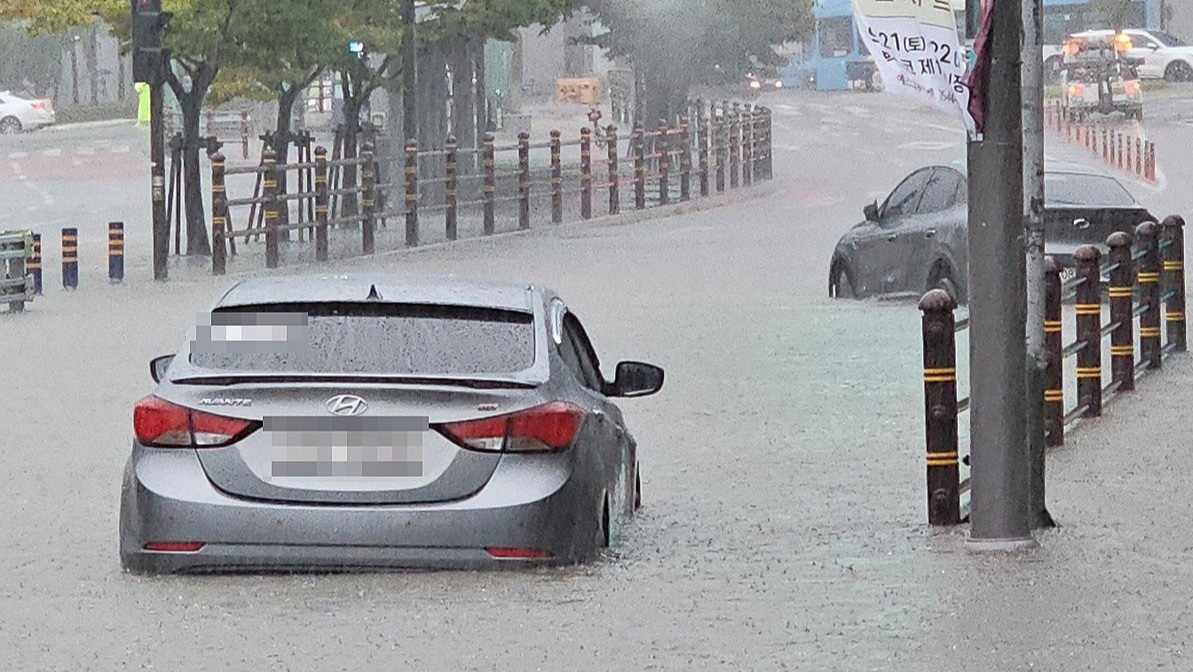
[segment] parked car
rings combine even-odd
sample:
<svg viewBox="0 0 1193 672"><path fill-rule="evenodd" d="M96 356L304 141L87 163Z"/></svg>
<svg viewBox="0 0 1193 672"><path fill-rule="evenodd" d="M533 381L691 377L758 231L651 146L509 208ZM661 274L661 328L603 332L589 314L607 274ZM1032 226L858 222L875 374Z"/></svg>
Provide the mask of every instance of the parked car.
<svg viewBox="0 0 1193 672"><path fill-rule="evenodd" d="M838 242L832 254L829 276L829 296L843 298L918 296L931 289L943 288L963 303L967 297L967 178L954 166L930 166L917 170L904 179L880 206L876 203L865 206L865 220L852 228ZM1061 264L1063 278L1074 275L1073 253L1082 245L1093 244L1106 253L1105 239L1115 231L1131 231L1143 221L1157 221L1115 177L1075 163L1045 162L1045 251Z"/></svg>
<svg viewBox="0 0 1193 672"><path fill-rule="evenodd" d="M1141 63L1138 67L1139 77L1147 79L1164 79L1171 82L1193 81L1193 46L1187 44L1182 40L1166 32L1138 29L1126 29L1121 34L1130 42L1125 54L1131 58L1139 59ZM1074 38L1108 37L1116 34L1111 30L1097 30L1073 34Z"/></svg>
<svg viewBox="0 0 1193 672"><path fill-rule="evenodd" d="M133 414L134 441L124 476L119 529L122 566L136 573L394 568L480 568L584 562L618 540L618 531L642 502L637 445L613 399L653 394L663 386L663 369L639 362L620 362L613 380L606 379L580 319L548 288L453 279L337 276L247 280L235 285L214 304L175 354L154 359L150 367L158 388L136 404Z"/></svg>
<svg viewBox="0 0 1193 672"><path fill-rule="evenodd" d="M55 113L51 101L47 99L33 99L7 91L0 91L0 134L15 134L23 131L34 130L55 124Z"/></svg>

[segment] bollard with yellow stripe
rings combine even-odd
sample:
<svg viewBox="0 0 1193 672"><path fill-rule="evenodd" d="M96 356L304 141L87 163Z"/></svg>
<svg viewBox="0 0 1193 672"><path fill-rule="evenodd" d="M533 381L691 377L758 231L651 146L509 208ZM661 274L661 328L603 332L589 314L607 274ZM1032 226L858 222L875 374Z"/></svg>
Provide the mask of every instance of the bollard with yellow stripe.
<svg viewBox="0 0 1193 672"><path fill-rule="evenodd" d="M35 295L40 296L43 294L42 253L41 244L41 234L33 233L31 253L26 262L26 270L33 276L33 287Z"/></svg>
<svg viewBox="0 0 1193 672"><path fill-rule="evenodd" d="M1059 446L1064 444L1064 424L1063 337L1062 304L1061 296L1062 288L1060 277L1061 268L1054 257L1045 257L1044 277L1045 301L1044 344L1047 355L1044 376L1044 429L1046 446Z"/></svg>
<svg viewBox="0 0 1193 672"><path fill-rule="evenodd" d="M955 311L957 303L947 291L936 289L925 294L918 305L923 314L922 320L926 443L926 472L929 525L955 525L960 523L960 493L958 451L958 409L956 383Z"/></svg>
<svg viewBox="0 0 1193 672"><path fill-rule="evenodd" d="M63 228L61 233L62 249L62 278L64 288L70 290L77 289L79 277L78 270L78 232L76 227Z"/></svg>
<svg viewBox="0 0 1193 672"><path fill-rule="evenodd" d="M1076 290L1076 332L1077 342L1082 344L1077 352L1077 381L1076 388L1079 407L1084 404L1085 410L1083 416L1088 418L1100 416L1102 407L1101 359L1102 347L1102 319L1100 297L1101 271L1101 251L1093 245L1086 245L1077 249L1074 254L1077 265L1077 277L1082 279Z"/></svg>
<svg viewBox="0 0 1193 672"><path fill-rule="evenodd" d="M1163 223L1163 231L1168 243L1163 252L1163 271L1168 298L1165 302L1165 318L1169 347L1178 352L1187 352L1187 332L1185 314L1186 293L1183 267L1184 239L1183 233L1184 221L1182 217L1175 215L1164 218Z"/></svg>
<svg viewBox="0 0 1193 672"><path fill-rule="evenodd" d="M1110 304L1110 320L1115 326L1111 333L1111 361L1112 379L1118 383L1118 391L1123 392L1134 390L1134 338L1133 327L1134 273L1131 248L1133 241L1131 235L1125 232L1116 232L1107 238L1110 266L1108 295Z"/></svg>
<svg viewBox="0 0 1193 672"><path fill-rule="evenodd" d="M1140 347L1142 358L1149 369L1157 369L1161 367L1160 288L1161 262L1159 252L1159 225L1154 222L1145 222L1136 227L1136 238L1137 246L1142 252L1138 266L1137 279L1140 289Z"/></svg>
<svg viewBox="0 0 1193 672"><path fill-rule="evenodd" d="M124 278L124 260L125 256L124 239L124 224L120 222L108 222L108 255L109 265L108 274L110 283L122 283Z"/></svg>

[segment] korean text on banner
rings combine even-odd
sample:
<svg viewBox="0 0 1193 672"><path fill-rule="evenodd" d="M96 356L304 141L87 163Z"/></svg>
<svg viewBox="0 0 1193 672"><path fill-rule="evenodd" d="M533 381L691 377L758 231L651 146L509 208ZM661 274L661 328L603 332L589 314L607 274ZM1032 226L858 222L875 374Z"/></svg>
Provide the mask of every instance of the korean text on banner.
<svg viewBox="0 0 1193 672"><path fill-rule="evenodd" d="M862 39L875 62L886 90L894 94L919 101L959 116L972 134L975 130L974 121L969 111L970 89L966 81L967 61L965 46L961 42L950 0L852 0L855 18Z"/></svg>

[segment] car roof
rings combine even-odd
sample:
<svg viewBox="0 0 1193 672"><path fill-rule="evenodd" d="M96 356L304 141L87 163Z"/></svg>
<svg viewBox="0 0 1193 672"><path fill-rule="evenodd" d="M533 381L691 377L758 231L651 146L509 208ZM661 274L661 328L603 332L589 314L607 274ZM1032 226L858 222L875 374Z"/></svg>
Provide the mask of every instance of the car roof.
<svg viewBox="0 0 1193 672"><path fill-rule="evenodd" d="M536 298L550 291L530 284L508 283L446 275L434 276L385 274L324 274L320 275L292 275L247 279L232 286L216 303L217 308L275 303L363 302L371 299L385 302L476 307L532 313Z"/></svg>

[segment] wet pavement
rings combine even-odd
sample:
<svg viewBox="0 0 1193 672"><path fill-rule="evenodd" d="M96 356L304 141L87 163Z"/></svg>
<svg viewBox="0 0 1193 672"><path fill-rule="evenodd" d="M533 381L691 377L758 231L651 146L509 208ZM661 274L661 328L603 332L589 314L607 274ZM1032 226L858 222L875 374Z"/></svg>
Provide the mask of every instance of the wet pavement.
<svg viewBox="0 0 1193 672"><path fill-rule="evenodd" d="M116 527L120 478L131 438L131 405L151 388L146 361L174 349L199 310L233 280L178 266L168 285L152 285L145 264L133 258L125 286L109 286L94 261L77 292L58 290L56 271L46 273L47 293L20 315L0 315L0 339L10 356L0 370L1 448L7 485L0 497L0 650L13 670L312 670L316 669L595 670L1095 670L1184 666L1183 617L1193 596L1185 534L1182 401L1193 384L1193 365L1177 356L1049 457L1049 506L1062 527L1040 535L1041 549L1021 557L973 556L964 550L965 529L934 533L926 527L919 313L911 303L835 302L826 297L829 255L838 237L861 217L862 205L887 193L905 174L927 162L947 163L964 152L964 135L947 119L879 96L857 95L776 97L776 181L722 208L616 225L577 225L368 259L283 269L441 273L545 283L559 291L584 322L606 368L623 359L649 360L668 370L660 395L622 403L643 459L644 509L615 554L588 567L518 573L417 573L337 576L130 577L119 570ZM1187 211L1188 194L1150 193L1162 211Z"/></svg>

